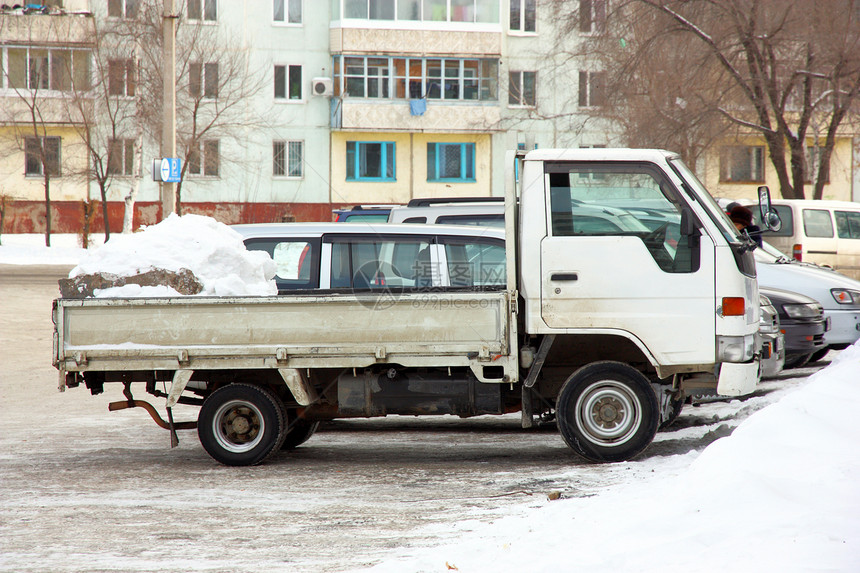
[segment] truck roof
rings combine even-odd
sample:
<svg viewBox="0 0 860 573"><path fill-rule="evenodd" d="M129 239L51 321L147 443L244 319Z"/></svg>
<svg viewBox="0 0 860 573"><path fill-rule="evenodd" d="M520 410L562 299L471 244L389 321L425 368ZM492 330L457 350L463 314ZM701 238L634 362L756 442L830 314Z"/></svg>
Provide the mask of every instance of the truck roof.
<svg viewBox="0 0 860 573"><path fill-rule="evenodd" d="M661 162L671 158L677 158L678 154L668 151L656 149L609 148L584 148L580 149L541 149L528 152L524 158L528 161L615 161L648 160Z"/></svg>
<svg viewBox="0 0 860 573"><path fill-rule="evenodd" d="M506 235L503 229L473 226L397 224L381 223L321 223L267 223L234 225L230 226L244 237L300 236L318 236L335 234L340 235L414 235L419 236L436 235L492 237L504 240Z"/></svg>

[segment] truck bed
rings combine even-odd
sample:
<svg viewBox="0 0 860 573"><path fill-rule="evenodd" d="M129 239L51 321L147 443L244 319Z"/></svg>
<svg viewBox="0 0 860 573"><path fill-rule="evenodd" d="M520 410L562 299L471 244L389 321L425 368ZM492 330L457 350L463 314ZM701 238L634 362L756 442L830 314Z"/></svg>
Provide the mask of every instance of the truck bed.
<svg viewBox="0 0 860 573"><path fill-rule="evenodd" d="M59 299L54 302L54 360L60 371L130 371L137 370L362 367L378 363L395 363L407 366L470 366L482 380L480 364L504 365L509 354L509 326L510 292L456 292L361 294L316 294L263 297L208 297Z"/></svg>

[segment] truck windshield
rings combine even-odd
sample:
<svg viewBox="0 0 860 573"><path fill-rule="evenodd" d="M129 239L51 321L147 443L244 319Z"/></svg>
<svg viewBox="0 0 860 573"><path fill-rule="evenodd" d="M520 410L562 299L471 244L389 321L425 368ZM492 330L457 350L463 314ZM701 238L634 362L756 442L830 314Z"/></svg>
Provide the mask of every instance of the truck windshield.
<svg viewBox="0 0 860 573"><path fill-rule="evenodd" d="M696 192L697 197L701 199L702 204L714 222L718 227L728 242L738 242L740 239L736 228L727 215L719 206L701 182L679 157L669 158L669 163L680 178Z"/></svg>

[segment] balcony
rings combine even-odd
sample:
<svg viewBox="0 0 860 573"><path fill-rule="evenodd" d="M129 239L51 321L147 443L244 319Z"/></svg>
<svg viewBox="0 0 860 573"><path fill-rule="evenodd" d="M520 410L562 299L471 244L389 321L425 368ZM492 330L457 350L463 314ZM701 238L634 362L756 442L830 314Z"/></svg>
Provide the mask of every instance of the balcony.
<svg viewBox="0 0 860 573"><path fill-rule="evenodd" d="M426 111L421 115L411 115L410 100L402 100L371 102L346 98L332 98L331 103L331 128L346 131L424 132L449 133L483 133L501 131L500 122L500 107L498 102L483 104L454 104L428 99Z"/></svg>

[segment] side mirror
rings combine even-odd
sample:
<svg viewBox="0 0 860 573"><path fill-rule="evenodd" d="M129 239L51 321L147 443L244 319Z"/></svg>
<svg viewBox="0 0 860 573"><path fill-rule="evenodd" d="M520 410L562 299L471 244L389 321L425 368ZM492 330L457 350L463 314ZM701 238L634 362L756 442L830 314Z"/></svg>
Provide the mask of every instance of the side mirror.
<svg viewBox="0 0 860 573"><path fill-rule="evenodd" d="M758 186L759 208L762 224L769 230L775 232L781 230L781 220L776 210L772 207L769 188L766 186Z"/></svg>
<svg viewBox="0 0 860 573"><path fill-rule="evenodd" d="M679 232L681 236L693 236L696 232L696 221L689 209L683 209L681 213L680 226Z"/></svg>

